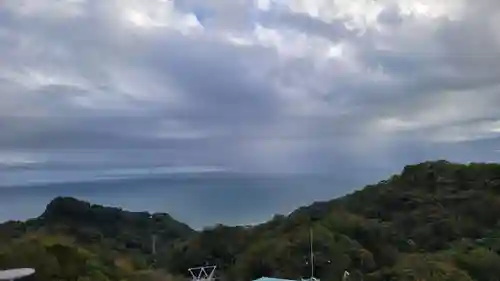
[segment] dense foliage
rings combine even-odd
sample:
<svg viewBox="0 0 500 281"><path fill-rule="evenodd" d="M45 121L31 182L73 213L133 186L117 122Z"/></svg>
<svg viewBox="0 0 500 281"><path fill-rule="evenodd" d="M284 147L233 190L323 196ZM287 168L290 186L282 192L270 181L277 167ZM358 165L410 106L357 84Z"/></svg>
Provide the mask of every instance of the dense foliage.
<svg viewBox="0 0 500 281"><path fill-rule="evenodd" d="M164 214L134 213L93 205L70 198L56 198L41 217L25 222L10 222L0 226L0 267L29 266L39 269L35 280L125 280L164 279L167 271L174 276L186 275L187 268L207 263L217 265L222 279L237 281L246 281L262 276L270 276L294 279L310 276L309 251L309 229L314 231L315 275L323 280L340 280L345 270L350 271L350 280L384 281L389 280L416 280L485 281L500 280L500 164L476 164L462 165L439 161L406 166L401 174L338 199L317 203L299 209L288 216L277 216L269 222L251 227L228 227L220 225L198 232ZM157 255L151 255L151 236L154 232L159 238Z"/></svg>
<svg viewBox="0 0 500 281"><path fill-rule="evenodd" d="M193 230L186 225L176 221L166 214L155 214L130 212L119 209L94 205L71 198L56 198L47 207L45 212L38 218L30 220L24 223L18 222L10 222L0 225L0 268L25 267L35 267L37 274L31 279L38 280L54 280L97 281L120 280L143 280L149 278L158 279L158 275L165 276L154 269L154 259L152 252L152 234L156 235L158 250L165 252L172 242L181 238L185 239L193 234Z"/></svg>
<svg viewBox="0 0 500 281"><path fill-rule="evenodd" d="M220 226L201 232L181 243L177 243L169 254L170 260L165 263L173 273L182 273L190 266L206 261L219 265L230 280L247 280L264 275L296 279L311 274L307 263L309 228L314 230L316 276L326 280L340 280L344 270L349 271L351 280L474 280L481 281L500 280L500 164L477 164L461 165L438 160L405 167L401 174L338 199L317 203L299 209L287 217L277 216L269 222L252 228L235 228Z"/></svg>

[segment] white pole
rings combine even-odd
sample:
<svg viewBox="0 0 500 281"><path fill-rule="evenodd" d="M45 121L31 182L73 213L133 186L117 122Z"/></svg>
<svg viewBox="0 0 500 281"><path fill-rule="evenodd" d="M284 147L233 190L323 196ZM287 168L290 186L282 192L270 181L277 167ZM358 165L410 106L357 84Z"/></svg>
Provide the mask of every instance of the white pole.
<svg viewBox="0 0 500 281"><path fill-rule="evenodd" d="M311 281L314 277L314 262L313 245L313 232L311 227L310 232L310 249L311 267Z"/></svg>
<svg viewBox="0 0 500 281"><path fill-rule="evenodd" d="M152 235L152 254L155 255L156 255L156 237L157 239L156 235Z"/></svg>

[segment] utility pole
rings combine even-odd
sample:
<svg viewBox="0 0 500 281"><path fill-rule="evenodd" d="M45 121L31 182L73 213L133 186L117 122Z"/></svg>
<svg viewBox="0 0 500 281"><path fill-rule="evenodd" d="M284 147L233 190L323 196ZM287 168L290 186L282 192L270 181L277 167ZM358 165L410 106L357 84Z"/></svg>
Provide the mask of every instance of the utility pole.
<svg viewBox="0 0 500 281"><path fill-rule="evenodd" d="M157 237L154 233L152 236L152 254L155 255L156 255L156 243Z"/></svg>
<svg viewBox="0 0 500 281"><path fill-rule="evenodd" d="M152 234L152 243L151 248L152 258L152 262L151 266L154 268L156 268L157 263L156 254L156 248L157 236L156 234Z"/></svg>
<svg viewBox="0 0 500 281"><path fill-rule="evenodd" d="M310 250L311 268L311 281L314 277L314 261L313 244L313 232L311 227L310 232Z"/></svg>

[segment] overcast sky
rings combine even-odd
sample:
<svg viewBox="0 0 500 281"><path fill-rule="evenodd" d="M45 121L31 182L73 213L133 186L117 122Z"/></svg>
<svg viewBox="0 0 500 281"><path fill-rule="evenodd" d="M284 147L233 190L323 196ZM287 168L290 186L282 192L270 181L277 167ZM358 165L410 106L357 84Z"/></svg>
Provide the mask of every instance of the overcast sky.
<svg viewBox="0 0 500 281"><path fill-rule="evenodd" d="M500 153L500 1L494 0L140 0L1 0L0 8L0 185L23 184L35 181L83 180L94 177L219 170L280 173L319 172L346 174L356 178L379 173L382 178L406 164L441 158L456 161L498 161Z"/></svg>

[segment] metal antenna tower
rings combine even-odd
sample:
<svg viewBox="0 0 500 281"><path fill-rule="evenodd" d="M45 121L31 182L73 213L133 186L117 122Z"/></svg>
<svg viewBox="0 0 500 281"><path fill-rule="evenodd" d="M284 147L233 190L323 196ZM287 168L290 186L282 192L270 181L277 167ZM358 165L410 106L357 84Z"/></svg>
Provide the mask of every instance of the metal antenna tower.
<svg viewBox="0 0 500 281"><path fill-rule="evenodd" d="M214 275L215 275L216 266L200 266L202 267L197 267L189 268L188 270L190 273L192 277L192 281L211 281L215 279Z"/></svg>
<svg viewBox="0 0 500 281"><path fill-rule="evenodd" d="M310 255L311 273L311 277L308 279L306 279L302 278L302 281L319 281L319 279L315 278L314 275L314 260L313 243L313 231L311 227L309 236L310 238Z"/></svg>

